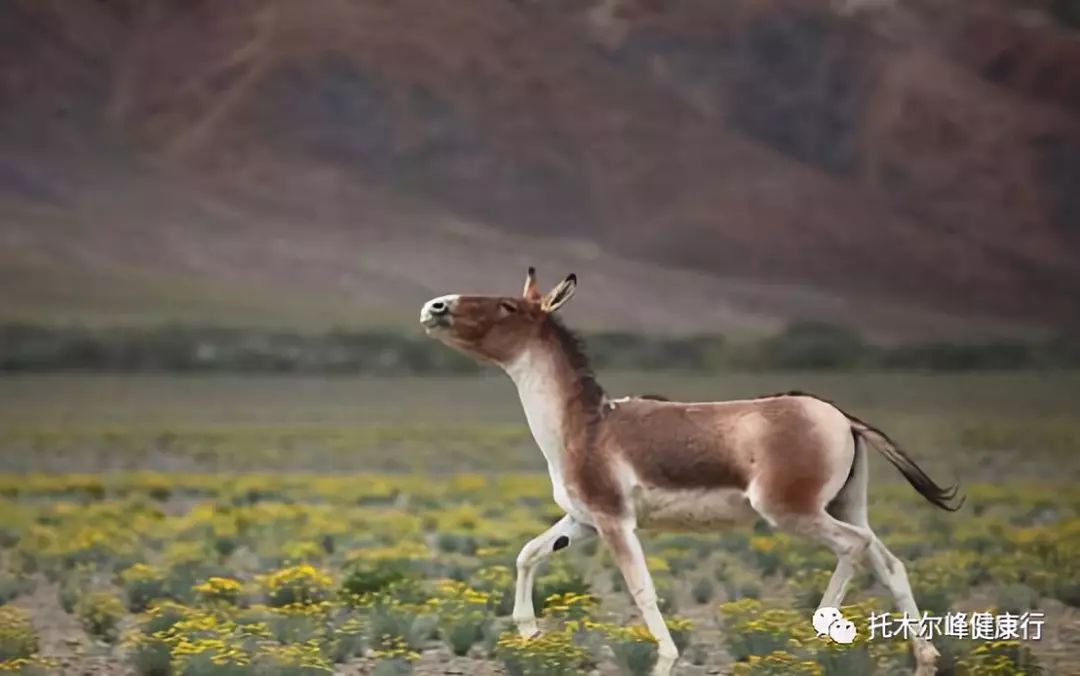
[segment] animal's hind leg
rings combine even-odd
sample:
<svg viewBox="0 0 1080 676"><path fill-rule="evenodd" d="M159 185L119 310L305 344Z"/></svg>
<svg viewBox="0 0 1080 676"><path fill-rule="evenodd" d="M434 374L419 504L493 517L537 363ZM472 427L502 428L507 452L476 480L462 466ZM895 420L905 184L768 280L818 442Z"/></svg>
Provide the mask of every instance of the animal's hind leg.
<svg viewBox="0 0 1080 676"><path fill-rule="evenodd" d="M816 515L798 516L789 515L774 519L775 523L783 529L810 537L828 546L837 555L837 564L818 607L833 607L837 608L841 606L849 584L855 574L857 565L865 554L873 538L873 533L867 529L838 520L826 512L822 511Z"/></svg>
<svg viewBox="0 0 1080 676"><path fill-rule="evenodd" d="M874 536L868 525L867 504L868 468L865 448L857 440L850 475L838 493L828 505L826 511L838 522L858 528L865 539L861 549L865 552L869 547ZM849 583L855 573L854 562L851 556L843 556L838 553L838 562L833 574L818 606L839 608L842 604Z"/></svg>
<svg viewBox="0 0 1080 676"><path fill-rule="evenodd" d="M821 508L801 512L765 501L751 491L751 503L755 510L774 525L784 530L809 537L828 546L837 555L837 564L818 607L840 607L848 586L855 573L857 564L865 554L874 535L868 528L840 520Z"/></svg>
<svg viewBox="0 0 1080 676"><path fill-rule="evenodd" d="M824 525L825 530L817 537L827 543L837 556L837 564L818 607L831 607L838 608L842 605L848 586L855 574L857 565L866 552L873 534L868 530L831 518Z"/></svg>
<svg viewBox="0 0 1080 676"><path fill-rule="evenodd" d="M869 547L868 554L875 575L891 592L900 611L910 617L921 617L913 596L904 565L899 559L892 554L878 538L874 536ZM936 663L939 653L927 638L917 637L912 640L917 667L916 676L931 676L936 673Z"/></svg>
<svg viewBox="0 0 1080 676"><path fill-rule="evenodd" d="M906 613L911 617L919 616L903 563L893 555L869 528L867 505L868 468L865 448L860 441L857 446L852 475L828 508L835 517L844 522L866 529L871 537L866 553L875 576L892 594L900 611ZM934 674L938 653L929 640L918 638L914 640L914 650L919 674Z"/></svg>

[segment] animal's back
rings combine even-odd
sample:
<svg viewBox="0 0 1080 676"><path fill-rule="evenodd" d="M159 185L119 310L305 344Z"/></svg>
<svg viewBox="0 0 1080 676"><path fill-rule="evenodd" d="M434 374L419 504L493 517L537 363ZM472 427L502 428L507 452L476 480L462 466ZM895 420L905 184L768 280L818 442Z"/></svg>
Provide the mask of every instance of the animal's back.
<svg viewBox="0 0 1080 676"><path fill-rule="evenodd" d="M806 396L781 396L747 400L688 403L633 399L617 402L605 417L601 442L611 456L621 458L634 474L634 481L645 490L732 490L745 492L753 482L766 489L791 491L793 502L809 502L822 488L830 472L851 459L835 447L847 445L843 434L851 435L844 415L828 403Z"/></svg>

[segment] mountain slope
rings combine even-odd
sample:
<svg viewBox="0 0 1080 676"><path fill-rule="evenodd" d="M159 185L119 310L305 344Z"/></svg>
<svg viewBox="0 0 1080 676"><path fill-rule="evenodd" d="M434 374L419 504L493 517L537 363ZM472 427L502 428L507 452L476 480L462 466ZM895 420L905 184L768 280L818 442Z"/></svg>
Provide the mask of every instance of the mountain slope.
<svg viewBox="0 0 1080 676"><path fill-rule="evenodd" d="M100 270L146 268L227 286L224 296L288 289L305 297L329 294L381 318L428 292L485 284L476 267L507 277L535 257L550 259L555 275L572 262L597 268L602 279L644 276L606 289L590 318L658 330L762 329L793 317L819 316L909 333L1070 324L1080 313L1080 248L1075 191L1080 143L1071 73L1075 32L1019 20L1006 2L973 11L927 0L845 18L817 1L531 3L493 0L433 5L425 0L231 3L113 0L72 10L61 2L13 2L0 9L3 111L0 121L0 222L15 259L36 258ZM1007 68L979 38L989 26L1021 45L1032 30L1040 35L1039 64L1060 64L1054 86L1032 84L1016 47ZM377 274L350 266L343 247L372 251ZM711 297L719 309L688 320ZM318 315L339 322L336 309Z"/></svg>

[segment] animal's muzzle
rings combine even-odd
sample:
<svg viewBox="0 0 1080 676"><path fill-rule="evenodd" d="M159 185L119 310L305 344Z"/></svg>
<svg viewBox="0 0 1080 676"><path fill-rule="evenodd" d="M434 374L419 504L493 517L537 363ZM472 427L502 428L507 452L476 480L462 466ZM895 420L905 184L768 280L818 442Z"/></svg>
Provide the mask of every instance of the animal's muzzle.
<svg viewBox="0 0 1080 676"><path fill-rule="evenodd" d="M451 311L457 296L444 296L430 300L422 307L420 315L420 322L424 327L429 329L445 327L449 326L451 322Z"/></svg>

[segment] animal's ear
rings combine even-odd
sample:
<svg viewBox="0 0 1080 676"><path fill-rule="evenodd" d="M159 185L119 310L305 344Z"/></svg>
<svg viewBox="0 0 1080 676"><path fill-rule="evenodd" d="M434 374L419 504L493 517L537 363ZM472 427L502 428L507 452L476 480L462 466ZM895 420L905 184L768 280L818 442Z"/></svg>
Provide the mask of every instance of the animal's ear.
<svg viewBox="0 0 1080 676"><path fill-rule="evenodd" d="M545 296L541 302L541 309L545 312L550 313L556 311L566 303L573 295L576 289L577 281L576 275L571 273Z"/></svg>
<svg viewBox="0 0 1080 676"><path fill-rule="evenodd" d="M529 267L523 290L523 297L527 300L537 302L541 300L541 293L536 280L536 272L534 267Z"/></svg>

